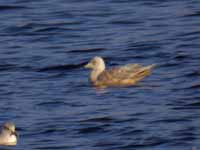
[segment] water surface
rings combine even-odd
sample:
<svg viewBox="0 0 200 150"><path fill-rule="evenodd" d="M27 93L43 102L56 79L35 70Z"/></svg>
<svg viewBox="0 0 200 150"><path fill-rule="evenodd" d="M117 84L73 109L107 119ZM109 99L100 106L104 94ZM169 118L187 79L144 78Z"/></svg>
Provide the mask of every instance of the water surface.
<svg viewBox="0 0 200 150"><path fill-rule="evenodd" d="M200 143L200 93L200 13L199 9L200 3L196 0L167 0L163 1L157 0L100 0L45 0L41 1L11 0L1 0L0 5L0 94L0 124L9 119L15 122L20 136L17 146L9 149L46 149L50 150L61 149L80 150L84 149L93 150L127 150L139 149L144 150L175 150L180 149L185 150L200 149ZM136 86L127 88L110 88L103 90L99 90L91 86L88 80L89 71L82 67L94 56L101 56L105 58L108 67L130 63L139 63L143 65L158 64L151 75Z"/></svg>

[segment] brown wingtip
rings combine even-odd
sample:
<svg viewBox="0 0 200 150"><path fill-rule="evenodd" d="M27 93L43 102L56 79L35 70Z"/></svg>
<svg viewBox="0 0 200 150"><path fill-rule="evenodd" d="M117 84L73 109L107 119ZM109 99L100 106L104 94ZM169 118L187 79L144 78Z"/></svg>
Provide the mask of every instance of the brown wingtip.
<svg viewBox="0 0 200 150"><path fill-rule="evenodd" d="M150 65L146 67L145 68L150 70L156 67L156 64L151 64L153 65Z"/></svg>
<svg viewBox="0 0 200 150"><path fill-rule="evenodd" d="M153 64L148 66L147 66L141 69L135 77L137 76L138 80L140 80L149 75L152 73L152 69L157 65Z"/></svg>

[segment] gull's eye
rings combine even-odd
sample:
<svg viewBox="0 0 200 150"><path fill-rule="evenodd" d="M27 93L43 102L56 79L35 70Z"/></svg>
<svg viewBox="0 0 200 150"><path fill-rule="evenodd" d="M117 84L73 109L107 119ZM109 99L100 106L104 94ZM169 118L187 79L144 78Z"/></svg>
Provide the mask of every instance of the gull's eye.
<svg viewBox="0 0 200 150"><path fill-rule="evenodd" d="M6 130L11 130L6 126L2 127Z"/></svg>
<svg viewBox="0 0 200 150"><path fill-rule="evenodd" d="M96 60L93 60L92 63L94 66L96 64Z"/></svg>

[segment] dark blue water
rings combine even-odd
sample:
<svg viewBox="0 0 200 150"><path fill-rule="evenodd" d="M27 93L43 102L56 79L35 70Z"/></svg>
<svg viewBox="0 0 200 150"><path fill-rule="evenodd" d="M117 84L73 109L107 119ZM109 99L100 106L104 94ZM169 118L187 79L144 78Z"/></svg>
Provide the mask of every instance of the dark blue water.
<svg viewBox="0 0 200 150"><path fill-rule="evenodd" d="M1 0L0 5L0 123L11 119L16 125L20 136L17 147L8 147L13 150L31 149L62 150L68 149L73 150L162 150L196 150L200 149L200 17L200 2L196 0L99 0ZM82 66L95 56L100 56L104 57L109 67L131 63L139 63L145 65L158 64L151 75L136 86L127 88L110 88L102 90L95 89L88 81L89 71Z"/></svg>

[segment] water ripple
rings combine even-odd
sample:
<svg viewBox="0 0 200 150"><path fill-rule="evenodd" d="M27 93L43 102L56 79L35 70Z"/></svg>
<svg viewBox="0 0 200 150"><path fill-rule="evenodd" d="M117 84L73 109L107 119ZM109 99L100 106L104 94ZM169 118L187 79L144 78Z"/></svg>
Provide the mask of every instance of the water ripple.
<svg viewBox="0 0 200 150"><path fill-rule="evenodd" d="M0 5L0 11L5 11L9 10L7 11L11 10L16 11L14 10L22 9L26 9L30 8L25 6L11 5Z"/></svg>
<svg viewBox="0 0 200 150"><path fill-rule="evenodd" d="M199 69L200 51L200 46L199 42L200 32L199 28L200 20L199 2L194 0L190 1L170 0L163 1L155 0L104 0L100 1L86 0L37 0L33 1L21 0L14 0L10 1L2 0L0 7L0 42L1 46L0 55L0 122L11 120L15 122L20 136L16 150L27 149L70 149L74 150L81 149L102 149L109 150L148 149L155 150L166 149L175 150L179 149L188 150L199 146L200 140L199 129L200 91L200 73ZM126 88L109 88L101 90L92 87L88 80L88 71L82 67L95 56L102 56L105 60L107 68L130 63L137 63L142 65L157 64L151 75L135 86Z"/></svg>

